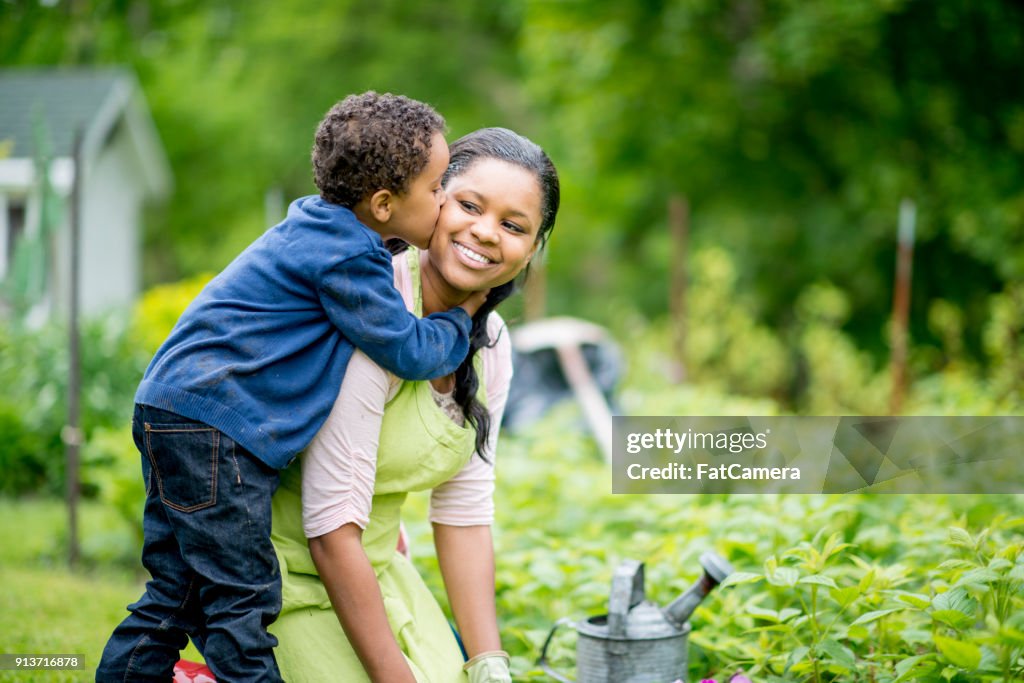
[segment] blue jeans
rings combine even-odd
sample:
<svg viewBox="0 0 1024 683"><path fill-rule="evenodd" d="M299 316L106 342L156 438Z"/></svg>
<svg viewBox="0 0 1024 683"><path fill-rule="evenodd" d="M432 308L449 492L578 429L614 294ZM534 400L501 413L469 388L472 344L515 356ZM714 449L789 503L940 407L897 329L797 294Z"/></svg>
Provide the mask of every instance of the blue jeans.
<svg viewBox="0 0 1024 683"><path fill-rule="evenodd" d="M266 631L281 609L281 575L271 540L271 498L278 484L279 474L214 427L148 406L136 404L132 435L142 455L142 471L146 486L142 563L152 576L141 599L127 607L131 613L116 629L106 645L96 675L96 681L140 681L171 680L174 665L191 635L220 681L281 681L273 652L277 639Z"/></svg>

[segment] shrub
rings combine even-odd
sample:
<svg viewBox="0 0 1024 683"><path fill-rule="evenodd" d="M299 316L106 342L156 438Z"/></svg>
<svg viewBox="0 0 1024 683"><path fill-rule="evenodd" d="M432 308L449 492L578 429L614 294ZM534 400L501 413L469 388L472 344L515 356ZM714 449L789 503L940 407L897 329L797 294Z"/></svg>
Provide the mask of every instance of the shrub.
<svg viewBox="0 0 1024 683"><path fill-rule="evenodd" d="M30 493L58 494L65 489L65 448L60 434L66 423L69 369L67 328L61 325L51 324L41 329L33 330L8 326L0 328L0 386L4 387L5 397L0 400L1 435L12 444L0 450L6 466L0 467L0 491L16 495ZM127 423L130 418L133 394L148 358L126 337L124 320L116 316L88 321L81 327L81 400L80 425L87 441L96 429Z"/></svg>
<svg viewBox="0 0 1024 683"><path fill-rule="evenodd" d="M3 443L0 453L0 495L15 495L30 491L59 492L62 485L63 462L64 454L59 440L54 444L53 434L44 434L25 424L22 408L6 399L0 401L0 433Z"/></svg>

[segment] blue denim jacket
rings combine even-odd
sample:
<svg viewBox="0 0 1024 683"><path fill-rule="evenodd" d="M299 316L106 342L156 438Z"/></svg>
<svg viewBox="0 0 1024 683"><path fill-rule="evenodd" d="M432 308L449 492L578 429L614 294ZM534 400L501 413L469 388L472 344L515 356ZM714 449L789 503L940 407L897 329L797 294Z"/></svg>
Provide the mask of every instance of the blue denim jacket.
<svg viewBox="0 0 1024 683"><path fill-rule="evenodd" d="M134 400L215 426L272 467L282 468L309 443L326 418L338 394L347 362L356 346L387 370L409 380L434 378L453 372L467 355L471 320L461 308L419 319L408 312L394 284L391 258L379 235L360 223L350 210L311 195L292 202L285 221L267 231L212 280L186 310L149 365Z"/></svg>

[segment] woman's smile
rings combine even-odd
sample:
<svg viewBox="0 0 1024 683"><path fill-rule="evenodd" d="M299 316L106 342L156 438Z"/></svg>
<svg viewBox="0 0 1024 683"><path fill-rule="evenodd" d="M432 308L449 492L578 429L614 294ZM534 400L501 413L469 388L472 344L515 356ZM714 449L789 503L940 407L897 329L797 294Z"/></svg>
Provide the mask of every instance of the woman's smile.
<svg viewBox="0 0 1024 683"><path fill-rule="evenodd" d="M462 257L464 261L468 261L467 265L474 267L478 266L483 267L489 266L494 264L495 260L475 249L461 242L452 240L452 243L455 250Z"/></svg>

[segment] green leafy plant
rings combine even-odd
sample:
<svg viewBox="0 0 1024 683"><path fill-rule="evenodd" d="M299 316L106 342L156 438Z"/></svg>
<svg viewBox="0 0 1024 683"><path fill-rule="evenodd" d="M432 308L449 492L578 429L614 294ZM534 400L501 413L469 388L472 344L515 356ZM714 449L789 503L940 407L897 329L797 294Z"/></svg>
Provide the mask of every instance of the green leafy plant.
<svg viewBox="0 0 1024 683"><path fill-rule="evenodd" d="M0 325L0 386L4 387L4 395L0 399L0 417L6 442L0 455L0 491L10 495L37 493L59 495L65 488L65 452L61 432L66 423L69 369L67 331L63 325L51 324L39 329ZM87 442L95 430L126 424L130 418L134 392L149 357L126 335L124 321L116 316L86 322L81 329L81 425Z"/></svg>

